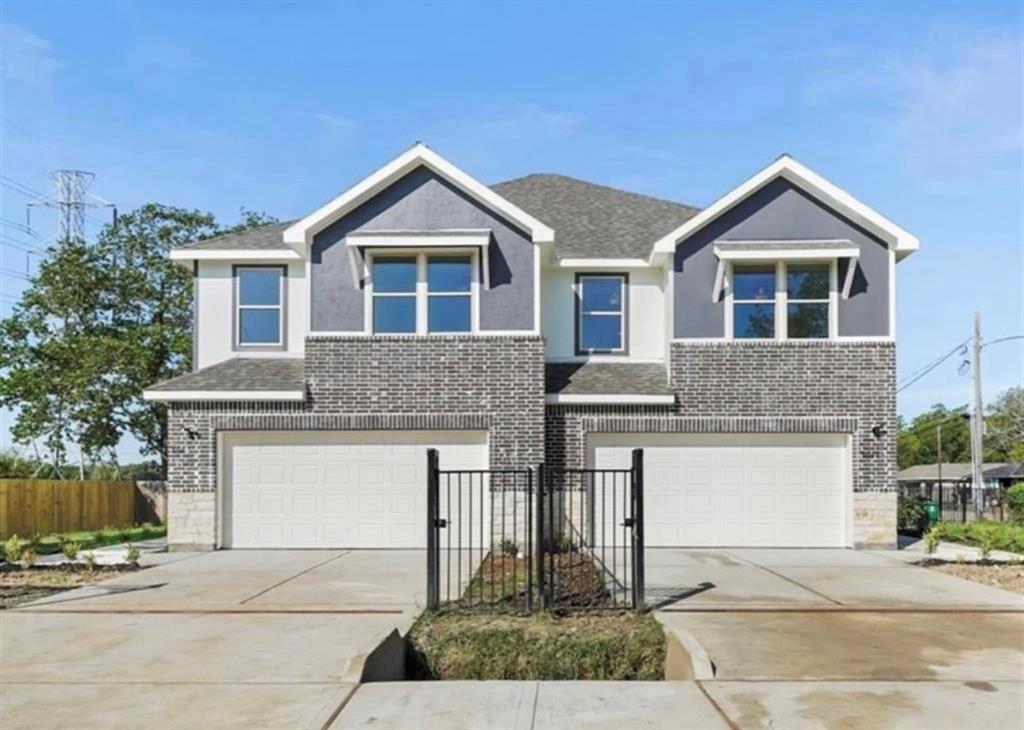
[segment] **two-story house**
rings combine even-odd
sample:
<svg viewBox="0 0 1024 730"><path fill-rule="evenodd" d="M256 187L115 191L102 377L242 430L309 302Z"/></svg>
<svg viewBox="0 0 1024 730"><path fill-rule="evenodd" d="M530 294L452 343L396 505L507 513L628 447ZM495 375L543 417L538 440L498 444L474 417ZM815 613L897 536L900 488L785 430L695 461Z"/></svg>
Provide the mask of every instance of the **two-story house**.
<svg viewBox="0 0 1024 730"><path fill-rule="evenodd" d="M648 546L891 546L895 541L895 264L919 247L913 236L788 156L782 156L703 210L557 175L532 175L487 187L423 144L418 144L302 219L206 240L171 252L194 275L194 372L151 387L145 397L169 403L169 540L176 547L418 547L425 543L425 449L436 446L446 468L522 467L540 463L602 468L627 465L631 448L644 447Z"/></svg>

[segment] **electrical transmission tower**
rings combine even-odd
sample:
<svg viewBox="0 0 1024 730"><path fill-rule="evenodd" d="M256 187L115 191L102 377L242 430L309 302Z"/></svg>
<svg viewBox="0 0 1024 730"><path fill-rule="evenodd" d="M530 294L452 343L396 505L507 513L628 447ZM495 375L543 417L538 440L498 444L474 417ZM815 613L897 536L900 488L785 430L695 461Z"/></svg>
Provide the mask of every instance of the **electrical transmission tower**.
<svg viewBox="0 0 1024 730"><path fill-rule="evenodd" d="M78 170L57 170L50 174L55 186L54 190L30 202L28 207L42 207L56 209L58 213L58 223L57 240L61 242L68 240L85 240L85 224L87 219L97 222L87 214L87 209L110 208L113 214L112 222L116 222L117 210L113 203L91 193L88 189L95 177L94 173Z"/></svg>

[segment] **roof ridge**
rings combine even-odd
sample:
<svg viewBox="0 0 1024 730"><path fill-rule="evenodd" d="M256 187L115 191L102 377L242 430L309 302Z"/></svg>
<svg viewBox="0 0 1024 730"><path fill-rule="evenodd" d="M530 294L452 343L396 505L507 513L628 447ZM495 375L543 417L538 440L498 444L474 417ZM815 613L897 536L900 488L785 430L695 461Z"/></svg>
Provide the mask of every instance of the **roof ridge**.
<svg viewBox="0 0 1024 730"><path fill-rule="evenodd" d="M677 201L619 188L578 178L560 173L531 173L489 185L493 188L531 178L556 178L610 191L616 193L672 205L694 211L701 211L699 207Z"/></svg>

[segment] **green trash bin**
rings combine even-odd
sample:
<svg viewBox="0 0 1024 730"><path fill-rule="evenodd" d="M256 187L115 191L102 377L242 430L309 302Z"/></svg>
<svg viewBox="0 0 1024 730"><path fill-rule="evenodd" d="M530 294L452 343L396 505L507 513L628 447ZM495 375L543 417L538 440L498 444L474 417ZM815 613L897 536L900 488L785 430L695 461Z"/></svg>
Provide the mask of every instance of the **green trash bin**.
<svg viewBox="0 0 1024 730"><path fill-rule="evenodd" d="M929 523L933 525L939 521L940 515L940 509L938 504L934 502L926 502L924 505L924 510L928 518Z"/></svg>

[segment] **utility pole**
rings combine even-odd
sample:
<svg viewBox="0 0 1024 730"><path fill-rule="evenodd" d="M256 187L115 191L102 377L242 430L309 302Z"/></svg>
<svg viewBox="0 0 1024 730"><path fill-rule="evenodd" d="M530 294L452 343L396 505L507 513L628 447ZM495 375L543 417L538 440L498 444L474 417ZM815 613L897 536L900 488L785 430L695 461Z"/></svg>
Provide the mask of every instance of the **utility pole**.
<svg viewBox="0 0 1024 730"><path fill-rule="evenodd" d="M937 436L937 471L939 495L939 501L941 504L942 494L942 487L943 483L942 472L943 461L942 442L942 425L940 421L936 428Z"/></svg>
<svg viewBox="0 0 1024 730"><path fill-rule="evenodd" d="M981 333L980 312L975 311L974 316L973 345L973 399L971 423L972 483L974 490L974 502L976 518L982 519L984 511L983 466L983 449L984 421L982 401L981 345Z"/></svg>
<svg viewBox="0 0 1024 730"><path fill-rule="evenodd" d="M58 213L58 223L57 242L62 243L69 240L81 241L85 239L85 228L86 210L92 208L111 208L113 212L113 222L116 222L117 210L112 203L87 191L95 177L94 173L78 170L65 169L52 172L51 177L55 185L54 190L28 203L29 210L33 207L42 207L56 209Z"/></svg>

